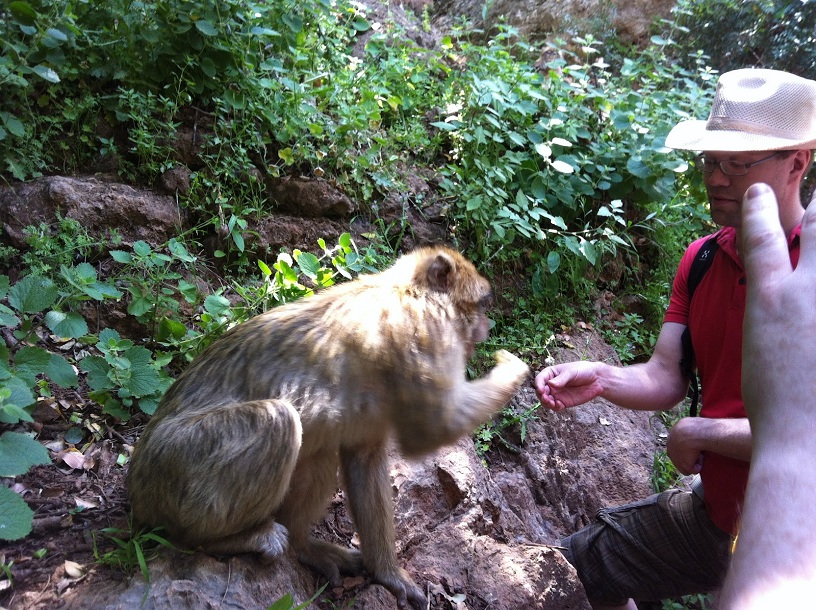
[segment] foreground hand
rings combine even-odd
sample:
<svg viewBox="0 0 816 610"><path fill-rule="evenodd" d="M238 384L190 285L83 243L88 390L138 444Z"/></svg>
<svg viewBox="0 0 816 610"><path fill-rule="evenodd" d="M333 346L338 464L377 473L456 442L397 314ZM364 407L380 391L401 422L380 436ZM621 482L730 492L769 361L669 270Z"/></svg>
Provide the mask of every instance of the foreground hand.
<svg viewBox="0 0 816 610"><path fill-rule="evenodd" d="M814 404L816 393L816 324L816 204L811 204L805 214L802 225L800 259L796 270L791 269L786 237L781 229L775 197L764 183L751 186L746 193L743 210L743 254L748 282L748 294L744 324L743 367L743 397L756 442L766 438L782 443L796 433L811 433L816 420Z"/></svg>

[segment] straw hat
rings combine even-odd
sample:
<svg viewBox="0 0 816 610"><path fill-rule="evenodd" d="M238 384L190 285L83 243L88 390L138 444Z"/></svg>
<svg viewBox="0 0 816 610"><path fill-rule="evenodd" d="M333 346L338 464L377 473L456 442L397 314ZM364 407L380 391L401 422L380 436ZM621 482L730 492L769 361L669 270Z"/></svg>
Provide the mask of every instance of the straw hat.
<svg viewBox="0 0 816 610"><path fill-rule="evenodd" d="M804 149L816 149L816 82L786 72L767 69L740 69L722 74L718 81L711 112L707 120L690 120L681 122L673 128L666 139L666 146L676 149L700 151L762 151Z"/></svg>

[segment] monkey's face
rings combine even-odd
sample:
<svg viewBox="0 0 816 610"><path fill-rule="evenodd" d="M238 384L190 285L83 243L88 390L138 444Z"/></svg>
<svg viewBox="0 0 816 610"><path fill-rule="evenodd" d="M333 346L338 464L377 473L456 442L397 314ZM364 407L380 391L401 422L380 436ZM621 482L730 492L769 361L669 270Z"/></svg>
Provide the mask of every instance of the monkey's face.
<svg viewBox="0 0 816 610"><path fill-rule="evenodd" d="M464 318L467 322L465 342L468 349L468 358L472 356L475 351L476 344L487 339L491 325L491 321L487 316L487 312L492 304L493 298L489 285L485 282L486 286L483 286L483 290L486 290L481 298L477 301L464 308L465 312Z"/></svg>

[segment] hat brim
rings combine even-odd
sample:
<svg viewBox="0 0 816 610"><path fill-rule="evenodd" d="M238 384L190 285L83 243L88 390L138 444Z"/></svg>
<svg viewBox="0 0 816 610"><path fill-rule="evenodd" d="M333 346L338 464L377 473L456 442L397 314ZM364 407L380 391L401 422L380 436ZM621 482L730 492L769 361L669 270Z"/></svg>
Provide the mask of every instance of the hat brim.
<svg viewBox="0 0 816 610"><path fill-rule="evenodd" d="M676 125L667 136L665 143L667 147L675 149L697 151L730 151L735 152L810 149L816 149L816 136L808 140L796 140L733 130L717 130L707 129L708 122L703 120L687 120Z"/></svg>

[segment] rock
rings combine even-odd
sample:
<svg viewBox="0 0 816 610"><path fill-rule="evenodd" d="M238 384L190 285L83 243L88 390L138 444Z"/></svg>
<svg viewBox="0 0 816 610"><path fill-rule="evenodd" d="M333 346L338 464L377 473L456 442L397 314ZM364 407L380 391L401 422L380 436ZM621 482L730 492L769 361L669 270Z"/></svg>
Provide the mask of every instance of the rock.
<svg viewBox="0 0 816 610"><path fill-rule="evenodd" d="M126 245L142 239L153 245L161 244L179 234L184 222L184 215L172 196L158 195L150 190L136 188L122 184L110 183L95 177L62 177L54 176L23 183L0 187L0 220L3 240L18 248L26 248L24 228L44 222L50 224L56 222L58 215L77 220L90 235L108 237L111 230L116 229Z"/></svg>

